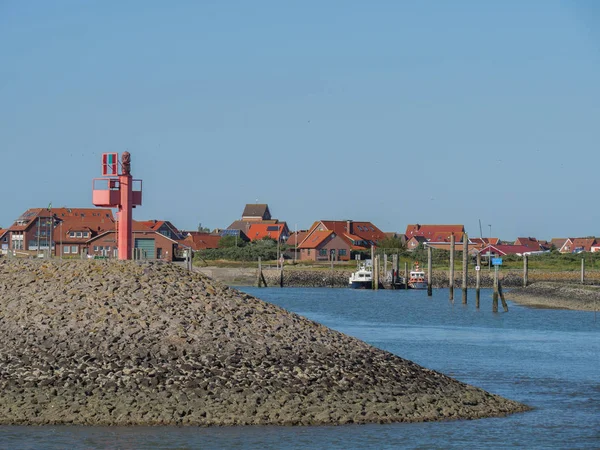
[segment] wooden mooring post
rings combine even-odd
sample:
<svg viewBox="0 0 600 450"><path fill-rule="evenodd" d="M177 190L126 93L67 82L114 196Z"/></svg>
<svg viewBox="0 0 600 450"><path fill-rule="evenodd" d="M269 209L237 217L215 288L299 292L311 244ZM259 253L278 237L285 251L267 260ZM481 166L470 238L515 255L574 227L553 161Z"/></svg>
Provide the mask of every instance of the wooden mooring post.
<svg viewBox="0 0 600 450"><path fill-rule="evenodd" d="M262 266L261 257L258 257L258 270L257 283L257 287L262 288L264 283L264 287L267 287L266 279L265 278L262 270Z"/></svg>
<svg viewBox="0 0 600 450"><path fill-rule="evenodd" d="M430 298L432 295L432 247L428 246L428 252L427 250L428 258L428 267L427 286L427 294Z"/></svg>
<svg viewBox="0 0 600 450"><path fill-rule="evenodd" d="M581 284L585 284L585 260L583 257L581 260Z"/></svg>
<svg viewBox="0 0 600 450"><path fill-rule="evenodd" d="M468 271L468 237L467 233L463 233L463 257L462 280L462 304L467 304L467 293Z"/></svg>
<svg viewBox="0 0 600 450"><path fill-rule="evenodd" d="M450 256L449 279L449 300L454 301L454 264L455 242L455 237L453 232L450 238Z"/></svg>
<svg viewBox="0 0 600 450"><path fill-rule="evenodd" d="M280 288L283 288L284 286L284 265L282 260L281 264L279 276L279 284Z"/></svg>
<svg viewBox="0 0 600 450"><path fill-rule="evenodd" d="M408 268L408 262L405 262L404 265L404 280L405 278L404 288L405 290L408 289Z"/></svg>
<svg viewBox="0 0 600 450"><path fill-rule="evenodd" d="M375 290L379 290L379 255L374 256L373 267L373 275L372 280L373 284L372 288Z"/></svg>
<svg viewBox="0 0 600 450"><path fill-rule="evenodd" d="M480 297L481 275L481 255L478 251L477 255L476 268L476 309L479 309L480 305Z"/></svg>
<svg viewBox="0 0 600 450"><path fill-rule="evenodd" d="M528 285L528 255L524 255L523 258L523 287L527 287Z"/></svg>
<svg viewBox="0 0 600 450"><path fill-rule="evenodd" d="M498 312L498 291L499 287L498 282L498 265L494 266L495 270L494 269L493 290L493 303L492 308L493 312Z"/></svg>
<svg viewBox="0 0 600 450"><path fill-rule="evenodd" d="M502 304L504 312L508 312L508 308L502 289L500 280L498 280L498 290ZM496 308L497 310L497 306L496 304Z"/></svg>
<svg viewBox="0 0 600 450"><path fill-rule="evenodd" d="M399 260L398 255L397 253L392 255L392 289L396 289L397 285L397 281L399 276Z"/></svg>

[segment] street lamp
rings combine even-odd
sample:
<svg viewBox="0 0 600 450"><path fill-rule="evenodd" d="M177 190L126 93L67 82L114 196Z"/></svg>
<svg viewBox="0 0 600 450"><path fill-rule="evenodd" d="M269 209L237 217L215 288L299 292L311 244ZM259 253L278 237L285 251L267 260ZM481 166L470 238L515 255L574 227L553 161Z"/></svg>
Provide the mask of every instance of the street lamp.
<svg viewBox="0 0 600 450"><path fill-rule="evenodd" d="M491 239L492 233L491 235L492 225L490 224L488 225L490 230L489 233L488 252L489 270L491 273Z"/></svg>

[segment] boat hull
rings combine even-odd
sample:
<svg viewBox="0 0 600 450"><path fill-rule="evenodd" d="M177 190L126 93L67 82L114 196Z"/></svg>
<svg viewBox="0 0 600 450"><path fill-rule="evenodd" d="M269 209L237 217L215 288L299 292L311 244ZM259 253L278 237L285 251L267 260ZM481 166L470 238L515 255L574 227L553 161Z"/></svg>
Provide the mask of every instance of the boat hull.
<svg viewBox="0 0 600 450"><path fill-rule="evenodd" d="M372 281L353 281L348 285L353 289L372 289Z"/></svg>
<svg viewBox="0 0 600 450"><path fill-rule="evenodd" d="M427 282L409 282L407 286L411 289L427 289Z"/></svg>

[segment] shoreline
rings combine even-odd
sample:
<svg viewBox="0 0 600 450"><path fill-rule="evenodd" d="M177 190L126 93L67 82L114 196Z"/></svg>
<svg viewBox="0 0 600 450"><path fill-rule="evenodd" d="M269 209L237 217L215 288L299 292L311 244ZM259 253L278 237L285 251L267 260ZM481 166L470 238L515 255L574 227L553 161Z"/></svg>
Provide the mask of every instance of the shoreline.
<svg viewBox="0 0 600 450"><path fill-rule="evenodd" d="M535 308L558 309L562 309L582 311L597 311L600 306L600 286L590 286L574 284L560 284L549 282L537 282L526 287L516 288L512 288L506 292L506 299L521 305Z"/></svg>

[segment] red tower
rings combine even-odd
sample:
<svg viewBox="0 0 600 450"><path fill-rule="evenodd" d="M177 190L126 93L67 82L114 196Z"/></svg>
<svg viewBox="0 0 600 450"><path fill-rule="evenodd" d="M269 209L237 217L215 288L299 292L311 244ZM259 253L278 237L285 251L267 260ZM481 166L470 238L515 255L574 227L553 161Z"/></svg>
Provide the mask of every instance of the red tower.
<svg viewBox="0 0 600 450"><path fill-rule="evenodd" d="M118 208L117 218L118 222L117 238L118 256L119 260L127 260L132 259L132 208L142 204L142 181L133 179L130 173L131 163L131 157L129 152L123 152L121 162L119 162L117 153L106 153L102 155L102 174L104 178L94 178L93 183L93 205L101 207ZM134 189L134 183L139 185L139 189ZM119 164L122 172L118 174Z"/></svg>

